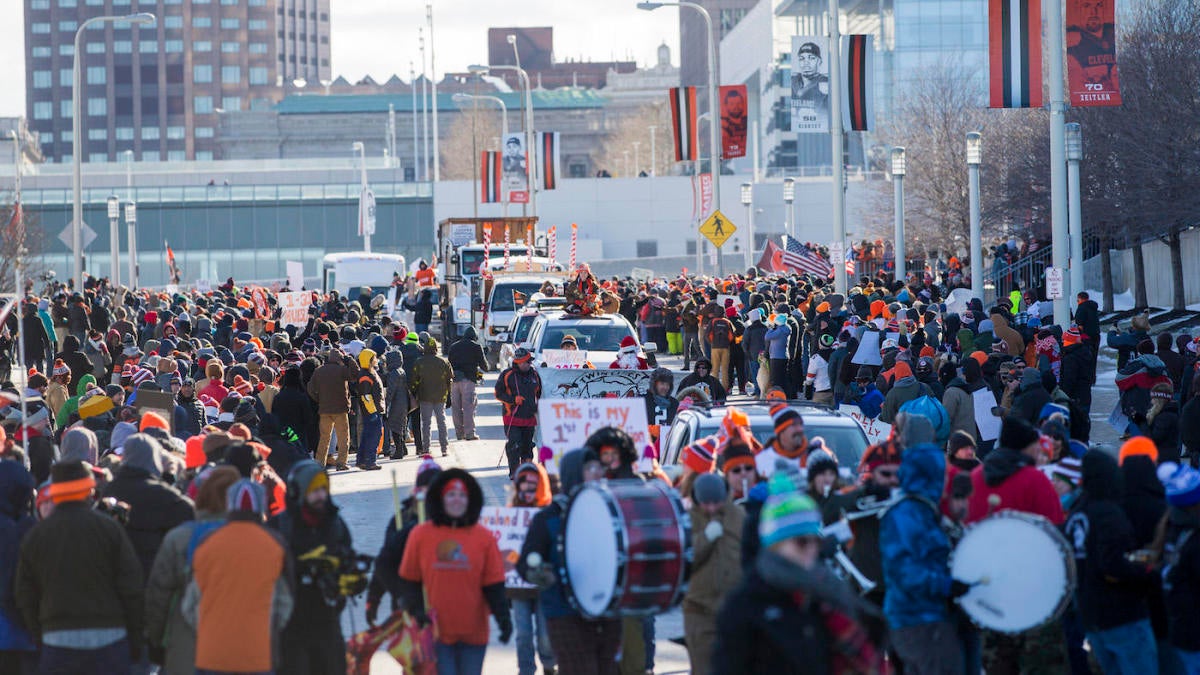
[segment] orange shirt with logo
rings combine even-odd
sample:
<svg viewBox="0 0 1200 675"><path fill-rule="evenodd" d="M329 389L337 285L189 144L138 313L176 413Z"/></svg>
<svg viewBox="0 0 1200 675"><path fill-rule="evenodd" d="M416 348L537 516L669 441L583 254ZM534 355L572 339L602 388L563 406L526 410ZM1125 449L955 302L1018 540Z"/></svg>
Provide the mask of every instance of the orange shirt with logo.
<svg viewBox="0 0 1200 675"><path fill-rule="evenodd" d="M419 286L426 287L431 287L436 285L436 273L432 266L423 270L419 270L414 273L414 276Z"/></svg>
<svg viewBox="0 0 1200 675"><path fill-rule="evenodd" d="M444 644L464 643L474 645L486 645L489 637L489 609L482 590L486 586L505 582L505 571L495 537L487 528L478 524L463 528L444 527L428 522L417 526L410 534L399 571L402 579L423 584L426 594L427 606L435 610L440 641Z"/></svg>

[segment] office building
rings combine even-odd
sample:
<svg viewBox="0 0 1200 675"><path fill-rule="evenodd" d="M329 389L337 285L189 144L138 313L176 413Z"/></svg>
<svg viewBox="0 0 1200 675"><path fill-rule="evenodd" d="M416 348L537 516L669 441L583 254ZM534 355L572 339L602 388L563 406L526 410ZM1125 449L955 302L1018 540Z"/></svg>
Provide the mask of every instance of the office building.
<svg viewBox="0 0 1200 675"><path fill-rule="evenodd" d="M109 162L129 158L145 161L212 160L218 111L258 109L278 99L283 82L330 80L330 0L25 0L27 114L31 127L40 134L43 155L51 162L67 162L77 154L86 162ZM111 21L92 26L81 38L81 139L72 139L72 93L75 37L78 29L89 17L126 14L153 12L158 21L143 26Z"/></svg>

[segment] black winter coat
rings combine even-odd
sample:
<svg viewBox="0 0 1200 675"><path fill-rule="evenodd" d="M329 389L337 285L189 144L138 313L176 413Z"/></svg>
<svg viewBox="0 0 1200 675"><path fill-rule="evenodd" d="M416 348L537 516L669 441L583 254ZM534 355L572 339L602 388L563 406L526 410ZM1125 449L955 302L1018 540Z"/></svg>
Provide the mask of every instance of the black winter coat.
<svg viewBox="0 0 1200 675"><path fill-rule="evenodd" d="M22 330L24 334L24 347L26 364L31 364L42 361L50 356L53 352L53 339L47 332L44 324L35 311L22 318Z"/></svg>
<svg viewBox="0 0 1200 675"><path fill-rule="evenodd" d="M1148 435L1155 443L1158 449L1158 461L1163 462L1169 461L1176 462L1180 460L1180 419L1179 404L1170 400L1148 425Z"/></svg>
<svg viewBox="0 0 1200 675"><path fill-rule="evenodd" d="M1171 644L1178 649L1191 652L1200 651L1200 612L1195 611L1200 602L1200 523L1195 514L1172 508L1168 516L1166 543L1164 551L1163 586L1168 622L1168 638Z"/></svg>
<svg viewBox="0 0 1200 675"><path fill-rule="evenodd" d="M164 482L143 469L131 466L122 466L116 473L113 479L103 490L103 497L112 497L130 505L129 516L125 529L132 543L143 570L152 570L154 559L167 532L178 525L194 519L194 509L192 501Z"/></svg>
<svg viewBox="0 0 1200 675"><path fill-rule="evenodd" d="M1079 325L1081 332L1089 338L1090 343L1094 346L1099 344L1100 331L1099 312L1097 303L1092 300L1088 300L1077 305L1075 312L1075 323Z"/></svg>
<svg viewBox="0 0 1200 675"><path fill-rule="evenodd" d="M1090 410L1092 387L1095 383L1095 365L1091 347L1083 342L1065 347L1062 351L1059 387L1083 409Z"/></svg>
<svg viewBox="0 0 1200 675"><path fill-rule="evenodd" d="M467 327L468 334L451 344L446 355L453 371L453 377L455 381L464 379L475 381L479 373L486 372L488 368L483 349L475 336L473 327Z"/></svg>
<svg viewBox="0 0 1200 675"><path fill-rule="evenodd" d="M1179 426L1180 441L1183 447L1188 453L1190 457L1200 453L1200 396L1194 396L1182 408L1180 417Z"/></svg>
<svg viewBox="0 0 1200 675"><path fill-rule="evenodd" d="M276 396L272 405L272 414L278 421L281 428L286 427L290 428L301 438L301 442L307 450L311 452L315 451L318 438L318 419L312 400L303 389L292 387L283 387Z"/></svg>
<svg viewBox="0 0 1200 675"><path fill-rule="evenodd" d="M176 436L183 438L188 438L200 434L202 428L206 423L206 416L203 405L195 397L189 398L185 398L177 395L176 400L177 405L183 409L186 421L182 428L176 430Z"/></svg>

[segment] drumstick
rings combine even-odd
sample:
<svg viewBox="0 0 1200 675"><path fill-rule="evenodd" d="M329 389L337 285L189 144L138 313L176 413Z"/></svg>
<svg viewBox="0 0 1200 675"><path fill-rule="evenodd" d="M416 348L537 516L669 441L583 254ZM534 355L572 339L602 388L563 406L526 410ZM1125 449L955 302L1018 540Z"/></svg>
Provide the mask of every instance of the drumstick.
<svg viewBox="0 0 1200 675"><path fill-rule="evenodd" d="M527 563L529 567L536 568L540 567L542 563L542 556L537 552L535 551L528 554L526 558Z"/></svg>
<svg viewBox="0 0 1200 675"><path fill-rule="evenodd" d="M988 511L987 515L991 516L996 509L1001 505L1002 499L998 494L993 493L987 497Z"/></svg>

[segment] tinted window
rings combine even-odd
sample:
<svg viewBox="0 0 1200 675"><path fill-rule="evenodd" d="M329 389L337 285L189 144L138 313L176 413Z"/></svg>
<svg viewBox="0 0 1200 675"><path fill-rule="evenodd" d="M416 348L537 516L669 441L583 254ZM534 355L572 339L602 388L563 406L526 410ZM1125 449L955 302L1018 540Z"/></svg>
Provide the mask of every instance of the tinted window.
<svg viewBox="0 0 1200 675"><path fill-rule="evenodd" d="M525 304L529 297L540 290L542 284L538 282L526 282L522 283L503 283L493 288L491 300L491 312L497 312L514 311ZM517 294L522 295L523 299L518 298Z"/></svg>

